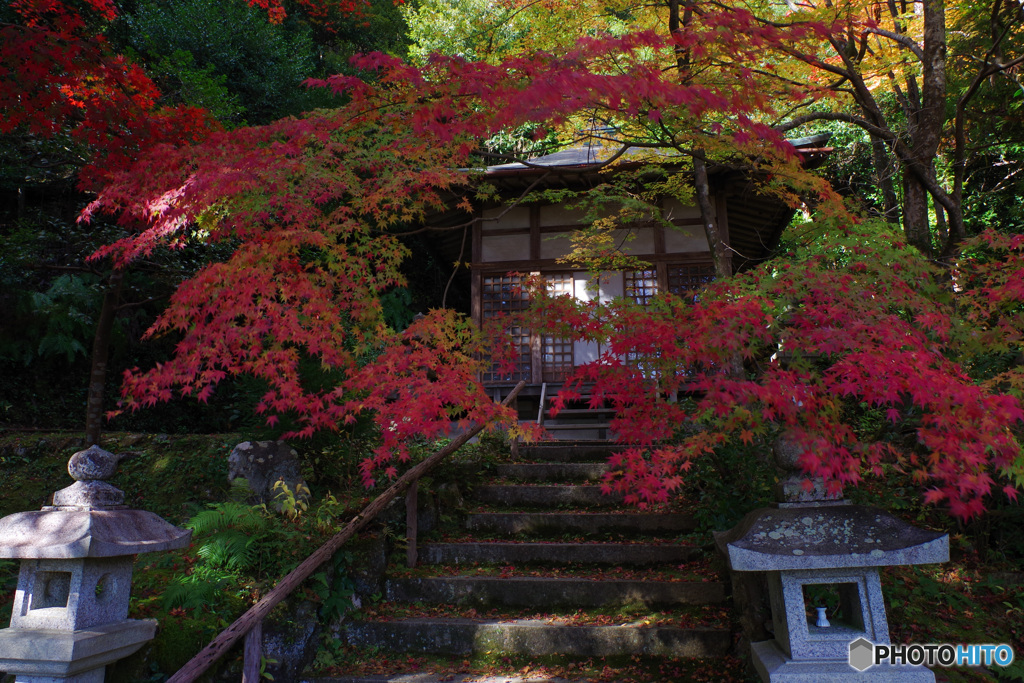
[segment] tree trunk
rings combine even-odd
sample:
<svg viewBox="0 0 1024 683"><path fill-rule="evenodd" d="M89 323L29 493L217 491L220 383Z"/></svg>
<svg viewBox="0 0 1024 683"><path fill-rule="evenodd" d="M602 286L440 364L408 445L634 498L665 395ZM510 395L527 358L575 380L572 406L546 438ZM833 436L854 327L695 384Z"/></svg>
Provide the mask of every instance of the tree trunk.
<svg viewBox="0 0 1024 683"><path fill-rule="evenodd" d="M928 217L929 195L923 186L910 172L905 170L903 180L904 193L903 224L905 235L908 242L919 250L928 258L932 255L931 235Z"/></svg>
<svg viewBox="0 0 1024 683"><path fill-rule="evenodd" d="M716 279L728 278L732 275L730 261L726 246L723 240L711 203L709 181L705 162L701 156L704 150L695 150L693 158L695 192L707 241L714 265Z"/></svg>
<svg viewBox="0 0 1024 683"><path fill-rule="evenodd" d="M871 140L873 163L877 182L882 194L884 219L890 223L898 223L900 215L898 201L893 182L894 173L886 153L885 143L874 136Z"/></svg>
<svg viewBox="0 0 1024 683"><path fill-rule="evenodd" d="M103 400L109 355L109 350L115 317L123 283L124 271L116 268L110 276L107 290L104 295L102 306L94 337L87 400L85 432L86 446L99 444L103 425Z"/></svg>
<svg viewBox="0 0 1024 683"><path fill-rule="evenodd" d="M936 178L935 159L942 136L946 115L947 82L946 77L945 9L943 0L926 0L922 3L923 13L923 34L921 68L921 106L915 113L910 126L914 159L918 165L926 170L927 179L932 181ZM929 193L919 177L904 171L904 229L908 241L930 258L933 253L932 237L928 219Z"/></svg>

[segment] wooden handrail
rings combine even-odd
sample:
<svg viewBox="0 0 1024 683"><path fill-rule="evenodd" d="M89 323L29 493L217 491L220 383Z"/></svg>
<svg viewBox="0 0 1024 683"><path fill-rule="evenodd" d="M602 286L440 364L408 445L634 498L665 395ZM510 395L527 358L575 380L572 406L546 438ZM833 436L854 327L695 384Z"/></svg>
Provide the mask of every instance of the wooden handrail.
<svg viewBox="0 0 1024 683"><path fill-rule="evenodd" d="M412 482L416 481L449 455L457 450L483 429L485 425L481 424L474 427L454 440L447 446L411 468L336 534L281 580L273 589L222 632L169 679L167 683L192 683L220 658L228 649L265 618L268 613L319 567L339 550L341 546L371 521ZM527 383L521 380L502 403L503 407L509 405Z"/></svg>

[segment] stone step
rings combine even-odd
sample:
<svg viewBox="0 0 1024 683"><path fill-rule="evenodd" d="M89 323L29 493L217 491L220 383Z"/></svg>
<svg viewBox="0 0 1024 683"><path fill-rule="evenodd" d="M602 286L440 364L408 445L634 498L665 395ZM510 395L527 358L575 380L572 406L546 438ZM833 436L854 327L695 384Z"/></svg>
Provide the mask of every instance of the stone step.
<svg viewBox="0 0 1024 683"><path fill-rule="evenodd" d="M408 674L353 676L331 676L300 679L300 683L574 683L568 679L539 676L478 676L473 674L423 673L410 673Z"/></svg>
<svg viewBox="0 0 1024 683"><path fill-rule="evenodd" d="M490 484L475 486L471 494L475 500L496 506L505 507L531 506L536 507L554 507L566 505L588 507L594 506L605 507L623 505L623 495L616 493L606 495L601 492L602 487L598 485L499 485Z"/></svg>
<svg viewBox="0 0 1024 683"><path fill-rule="evenodd" d="M575 564L579 563L642 566L660 563L680 564L699 557L702 551L698 548L673 544L667 545L604 543L517 543L484 542L480 543L424 543L419 546L419 562L426 564L485 564L516 565L526 563L545 563L555 565Z"/></svg>
<svg viewBox="0 0 1024 683"><path fill-rule="evenodd" d="M721 656L727 653L731 645L732 634L726 629L684 629L668 627L625 625L607 626L570 626L538 620L403 619L379 622L351 622L346 633L349 645L362 648L378 647L395 651L445 655L498 654L524 654L534 656L559 655L573 657L640 656L689 657Z"/></svg>
<svg viewBox="0 0 1024 683"><path fill-rule="evenodd" d="M549 462L586 462L605 461L613 452L625 450L629 447L605 441L575 441L543 441L519 445L519 458L526 461Z"/></svg>
<svg viewBox="0 0 1024 683"><path fill-rule="evenodd" d="M582 578L449 576L444 577L395 578L387 580L385 593L387 601L420 602L479 607L497 606L542 608L549 607L616 607L626 605L636 605L668 607L722 602L726 595L725 583L718 582L609 580L595 581Z"/></svg>
<svg viewBox="0 0 1024 683"><path fill-rule="evenodd" d="M680 513L668 513L662 514L615 512L607 513L541 512L516 512L512 513L470 513L466 521L466 529L473 531L482 531L506 535L556 533L602 534L620 532L630 532L640 534L674 534L692 532L696 527L696 522L691 515Z"/></svg>
<svg viewBox="0 0 1024 683"><path fill-rule="evenodd" d="M607 468L606 463L529 463L527 464L503 464L496 467L497 476L504 478L520 480L547 481L587 481L600 480Z"/></svg>

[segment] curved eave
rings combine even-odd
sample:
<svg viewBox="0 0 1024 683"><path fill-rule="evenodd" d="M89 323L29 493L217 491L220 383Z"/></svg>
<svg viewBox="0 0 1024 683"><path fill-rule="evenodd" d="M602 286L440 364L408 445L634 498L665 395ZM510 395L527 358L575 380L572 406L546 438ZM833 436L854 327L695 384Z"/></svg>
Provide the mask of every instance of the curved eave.
<svg viewBox="0 0 1024 683"><path fill-rule="evenodd" d="M16 513L0 519L0 559L71 559L128 556L136 554L181 548L188 545L192 532L175 527L151 512L140 510L119 509L115 510L51 510Z"/></svg>
<svg viewBox="0 0 1024 683"><path fill-rule="evenodd" d="M783 508L764 508L751 512L732 530L716 535L716 542L728 559L731 568L736 571L764 571L864 567L941 563L949 560L948 535L914 527L879 508L855 505L832 505Z"/></svg>

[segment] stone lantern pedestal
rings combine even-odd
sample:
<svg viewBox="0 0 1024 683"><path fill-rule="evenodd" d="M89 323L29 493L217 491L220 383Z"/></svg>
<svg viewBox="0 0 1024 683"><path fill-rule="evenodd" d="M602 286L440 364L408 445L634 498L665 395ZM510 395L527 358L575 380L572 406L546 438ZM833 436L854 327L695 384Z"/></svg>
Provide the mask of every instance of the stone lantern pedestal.
<svg viewBox="0 0 1024 683"><path fill-rule="evenodd" d="M125 508L122 492L101 480L112 475L118 458L94 446L73 455L68 468L77 483L54 494L54 505L35 512L16 513L0 520L0 557L22 560L9 629L0 630L0 671L16 674L16 683L102 683L105 666L136 651L156 634L156 620L127 620L133 558L135 554L183 547L189 543L191 532L174 527L150 512Z"/></svg>
<svg viewBox="0 0 1024 683"><path fill-rule="evenodd" d="M715 541L734 572L766 572L775 639L751 644L754 666L765 683L863 683L867 681L893 683L935 683L934 673L922 666L865 663L862 649L891 644L879 575L879 567L944 562L949 560L948 535L917 529L879 508L856 505L825 494L825 488L819 480L807 491L799 474L779 484L777 507L754 510L730 531L715 534Z"/></svg>

